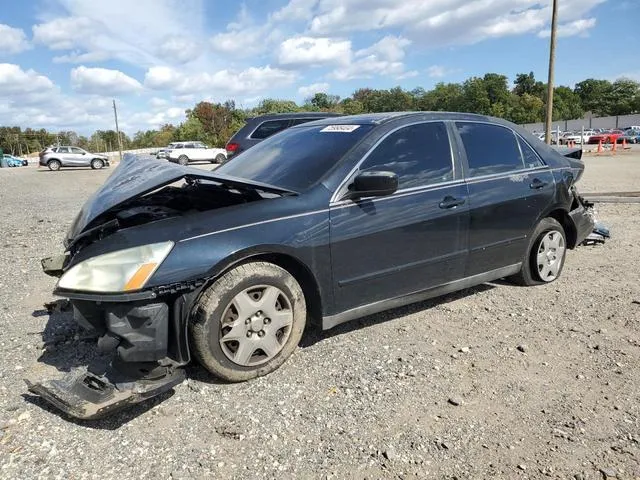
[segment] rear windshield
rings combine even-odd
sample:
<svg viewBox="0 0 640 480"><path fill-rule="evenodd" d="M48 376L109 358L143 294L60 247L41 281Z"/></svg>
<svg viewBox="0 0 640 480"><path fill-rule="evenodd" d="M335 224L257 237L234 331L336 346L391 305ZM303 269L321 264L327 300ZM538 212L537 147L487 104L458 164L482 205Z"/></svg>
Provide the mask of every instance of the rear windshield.
<svg viewBox="0 0 640 480"><path fill-rule="evenodd" d="M305 126L288 129L248 149L221 166L216 171L228 175L268 184L296 191L303 191L320 181L327 172L354 146L372 129L373 125L331 126L324 125L320 126Z"/></svg>

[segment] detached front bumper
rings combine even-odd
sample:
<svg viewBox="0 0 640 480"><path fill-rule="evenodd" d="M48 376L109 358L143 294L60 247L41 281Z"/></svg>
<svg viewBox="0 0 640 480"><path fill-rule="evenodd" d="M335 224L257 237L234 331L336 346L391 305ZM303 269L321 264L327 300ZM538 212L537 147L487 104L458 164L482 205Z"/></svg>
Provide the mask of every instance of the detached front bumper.
<svg viewBox="0 0 640 480"><path fill-rule="evenodd" d="M83 419L92 419L104 416L167 391L184 380L183 366L190 362L186 329L189 304L196 292L183 293L171 291L161 296L153 292L143 292L113 295L102 295L56 290L55 294L69 299L75 321L83 328L97 337L97 348L105 356L110 353L110 362L87 366L87 370L71 372L61 379L35 383L27 381L28 389L71 416ZM43 268L50 274L59 270L61 259L55 261L43 261Z"/></svg>

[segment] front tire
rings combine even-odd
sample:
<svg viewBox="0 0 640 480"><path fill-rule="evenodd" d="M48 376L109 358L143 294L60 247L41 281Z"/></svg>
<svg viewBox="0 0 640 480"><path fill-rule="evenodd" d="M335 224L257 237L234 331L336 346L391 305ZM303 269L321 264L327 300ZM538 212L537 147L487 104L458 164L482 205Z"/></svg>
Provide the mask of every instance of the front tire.
<svg viewBox="0 0 640 480"><path fill-rule="evenodd" d="M178 164L182 165L183 166L187 166L189 162L189 160L187 156L185 155L180 155L178 159Z"/></svg>
<svg viewBox="0 0 640 480"><path fill-rule="evenodd" d="M226 157L222 154L218 154L215 158L214 163L221 164L222 164L226 161Z"/></svg>
<svg viewBox="0 0 640 480"><path fill-rule="evenodd" d="M104 167L104 163L103 160L99 159L93 159L91 162L91 168L95 170L97 169L101 169Z"/></svg>
<svg viewBox="0 0 640 480"><path fill-rule="evenodd" d="M549 217L541 220L536 227L531 237L532 241L528 247L519 273L509 278L514 283L525 286L534 286L552 282L560 278L566 256L566 235L562 226L557 220Z"/></svg>
<svg viewBox="0 0 640 480"><path fill-rule="evenodd" d="M296 279L285 270L273 264L264 262L253 262L241 265L227 272L208 288L195 305L190 326L190 344L195 357L209 372L222 379L231 382L241 382L271 373L282 365L296 349L305 328L307 311L303 292Z"/></svg>

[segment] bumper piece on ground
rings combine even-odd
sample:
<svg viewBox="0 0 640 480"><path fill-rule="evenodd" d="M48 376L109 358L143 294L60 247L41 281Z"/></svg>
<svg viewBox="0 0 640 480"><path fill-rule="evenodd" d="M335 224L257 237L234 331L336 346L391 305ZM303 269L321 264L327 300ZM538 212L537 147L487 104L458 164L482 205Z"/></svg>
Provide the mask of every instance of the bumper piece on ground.
<svg viewBox="0 0 640 480"><path fill-rule="evenodd" d="M151 379L139 379L129 378L114 370L104 375L97 375L88 371L71 373L59 380L51 380L34 384L25 379L29 391L41 397L70 416L86 420L100 418L168 391L185 379L184 369L167 369L164 376Z"/></svg>

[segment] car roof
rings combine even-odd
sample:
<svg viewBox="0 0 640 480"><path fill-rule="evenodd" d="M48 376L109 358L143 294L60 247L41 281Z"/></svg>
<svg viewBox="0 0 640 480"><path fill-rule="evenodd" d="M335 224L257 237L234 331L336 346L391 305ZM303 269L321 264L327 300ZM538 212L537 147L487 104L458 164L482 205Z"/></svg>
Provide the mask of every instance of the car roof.
<svg viewBox="0 0 640 480"><path fill-rule="evenodd" d="M415 112L396 112L374 113L363 114L347 116L342 116L335 118L328 118L315 121L314 125L331 124L368 124L379 125L403 118L414 118L422 120L460 120L489 121L493 123L505 124L510 123L501 119L477 114L450 112L413 111Z"/></svg>
<svg viewBox="0 0 640 480"><path fill-rule="evenodd" d="M248 118L247 120L256 121L274 120L285 119L308 118L318 118L337 117L342 116L342 114L330 112L290 112L288 113L282 113L261 115L253 117Z"/></svg>

